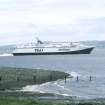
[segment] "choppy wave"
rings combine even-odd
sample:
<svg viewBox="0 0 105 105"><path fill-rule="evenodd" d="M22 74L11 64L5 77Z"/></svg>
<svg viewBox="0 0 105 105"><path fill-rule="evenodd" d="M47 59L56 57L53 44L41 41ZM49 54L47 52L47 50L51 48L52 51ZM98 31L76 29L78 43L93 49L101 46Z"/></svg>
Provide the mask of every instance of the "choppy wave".
<svg viewBox="0 0 105 105"><path fill-rule="evenodd" d="M44 83L40 85L29 85L25 87L23 87L21 91L23 91L27 92L25 91L30 92L34 92L45 93L49 93L61 95L66 96L71 96L72 94L71 90L69 89L68 89L62 85L59 84L57 80L56 82L50 82Z"/></svg>
<svg viewBox="0 0 105 105"><path fill-rule="evenodd" d="M13 54L3 53L5 54L0 54L0 56L13 56Z"/></svg>
<svg viewBox="0 0 105 105"><path fill-rule="evenodd" d="M66 96L73 96L74 93L73 93L71 89L66 86L65 81L66 80L59 80L61 79L58 80L54 82L49 82L38 85L29 85L22 88L21 91L28 92L34 92L45 93L49 93L61 95ZM74 78L78 76L82 76L78 73L76 72L71 72L71 74L70 72L71 76L75 77ZM69 82L69 78L68 77L67 82Z"/></svg>
<svg viewBox="0 0 105 105"><path fill-rule="evenodd" d="M81 76L79 73L75 72L71 72L70 75L74 77Z"/></svg>

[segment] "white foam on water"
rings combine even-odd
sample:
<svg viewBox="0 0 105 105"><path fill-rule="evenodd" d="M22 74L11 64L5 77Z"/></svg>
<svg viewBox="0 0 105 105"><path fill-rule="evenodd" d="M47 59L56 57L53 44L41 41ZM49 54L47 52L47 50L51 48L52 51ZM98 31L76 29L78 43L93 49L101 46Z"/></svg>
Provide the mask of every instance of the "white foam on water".
<svg viewBox="0 0 105 105"><path fill-rule="evenodd" d="M65 94L61 94L64 96L69 96L71 95Z"/></svg>
<svg viewBox="0 0 105 105"><path fill-rule="evenodd" d="M82 76L80 74L75 72L71 72L71 74L70 72L71 76L75 77L80 76Z"/></svg>
<svg viewBox="0 0 105 105"><path fill-rule="evenodd" d="M13 56L13 54L3 53L5 54L0 54L0 56Z"/></svg>
<svg viewBox="0 0 105 105"><path fill-rule="evenodd" d="M50 82L44 83L40 85L29 85L25 87L23 87L21 91L25 91L26 93L26 91L30 92L34 92L45 93L50 93L57 94L65 96L71 96L72 95L72 91L71 93L70 89L64 88L66 87L58 84L57 85L57 81L55 82Z"/></svg>
<svg viewBox="0 0 105 105"><path fill-rule="evenodd" d="M34 92L45 93L44 91L41 91L38 85L29 85L25 87L23 87L21 91L28 92Z"/></svg>

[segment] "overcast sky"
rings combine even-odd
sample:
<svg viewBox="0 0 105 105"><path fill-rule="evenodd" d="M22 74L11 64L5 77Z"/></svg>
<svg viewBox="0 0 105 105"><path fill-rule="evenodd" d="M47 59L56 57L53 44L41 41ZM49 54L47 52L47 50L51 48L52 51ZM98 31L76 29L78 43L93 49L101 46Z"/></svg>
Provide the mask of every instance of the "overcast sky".
<svg viewBox="0 0 105 105"><path fill-rule="evenodd" d="M20 43L34 41L36 36L43 40L62 41L71 41L90 40L105 40L105 0L0 0L0 45L7 44Z"/></svg>

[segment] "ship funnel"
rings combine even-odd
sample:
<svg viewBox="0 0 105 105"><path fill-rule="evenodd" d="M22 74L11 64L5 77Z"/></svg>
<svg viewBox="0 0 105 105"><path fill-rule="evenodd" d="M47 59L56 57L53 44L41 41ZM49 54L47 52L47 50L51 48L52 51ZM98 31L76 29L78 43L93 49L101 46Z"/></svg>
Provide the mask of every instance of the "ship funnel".
<svg viewBox="0 0 105 105"><path fill-rule="evenodd" d="M43 44L43 43L37 36L36 41L37 39L37 44Z"/></svg>

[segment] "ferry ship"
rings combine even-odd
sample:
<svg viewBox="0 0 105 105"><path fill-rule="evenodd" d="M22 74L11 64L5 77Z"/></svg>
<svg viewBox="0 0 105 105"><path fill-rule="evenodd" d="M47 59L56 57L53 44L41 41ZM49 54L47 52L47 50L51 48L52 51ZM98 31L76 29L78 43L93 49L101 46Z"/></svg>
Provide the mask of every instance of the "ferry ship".
<svg viewBox="0 0 105 105"><path fill-rule="evenodd" d="M26 45L18 47L13 51L13 55L16 56L32 55L58 55L73 54L90 54L91 52L94 48L93 46L86 46L76 42L43 42L40 40L38 38L36 43L33 43Z"/></svg>

